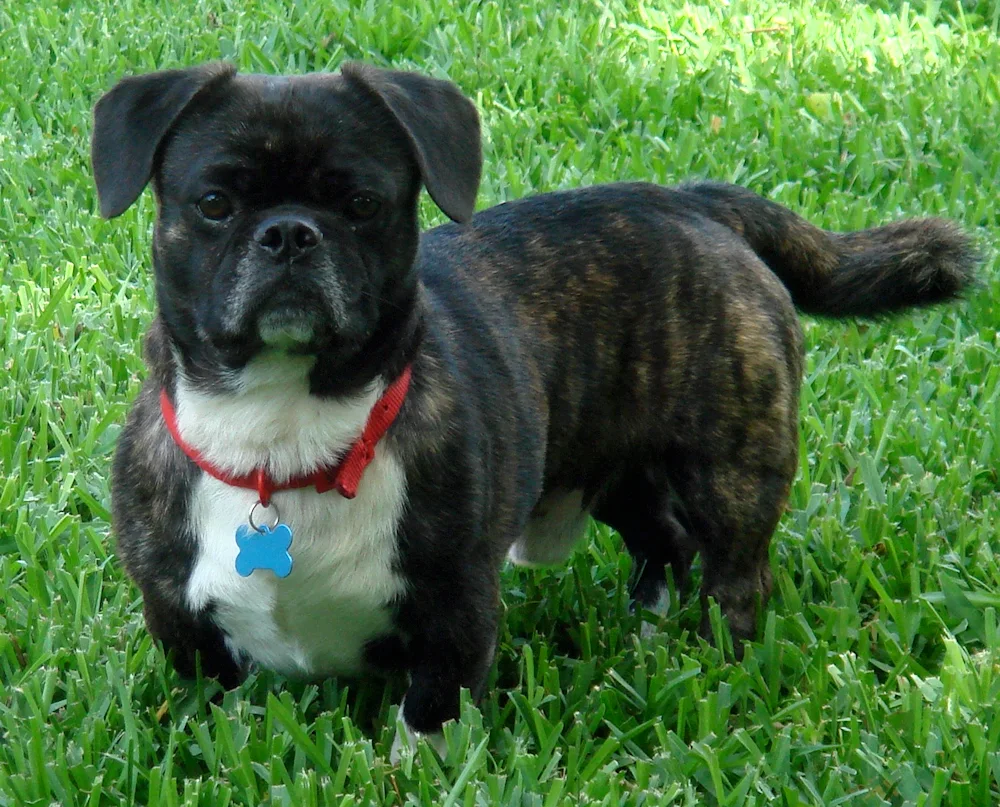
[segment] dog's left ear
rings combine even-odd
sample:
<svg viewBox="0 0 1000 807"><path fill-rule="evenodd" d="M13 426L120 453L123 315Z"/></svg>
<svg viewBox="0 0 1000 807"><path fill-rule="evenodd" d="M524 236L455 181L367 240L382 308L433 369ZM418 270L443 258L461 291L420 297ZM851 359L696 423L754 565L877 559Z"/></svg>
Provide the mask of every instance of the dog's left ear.
<svg viewBox="0 0 1000 807"><path fill-rule="evenodd" d="M377 95L402 126L411 141L424 184L435 203L454 221L466 222L473 213L482 165L479 118L474 105L452 83L408 72L383 70L359 63L349 63L342 66L342 74Z"/></svg>

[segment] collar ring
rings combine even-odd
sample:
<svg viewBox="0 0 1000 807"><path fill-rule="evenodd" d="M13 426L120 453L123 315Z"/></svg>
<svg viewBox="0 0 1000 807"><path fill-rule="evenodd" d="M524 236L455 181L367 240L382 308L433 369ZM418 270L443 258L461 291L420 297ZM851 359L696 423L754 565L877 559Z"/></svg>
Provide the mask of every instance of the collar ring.
<svg viewBox="0 0 1000 807"><path fill-rule="evenodd" d="M251 508L248 517L249 526L255 531L259 533L274 529L280 521L280 515L276 504L272 502L268 505L264 505L259 499ZM254 515L259 507L266 514L271 514L273 511L273 524L269 525L265 523L258 524L254 519Z"/></svg>

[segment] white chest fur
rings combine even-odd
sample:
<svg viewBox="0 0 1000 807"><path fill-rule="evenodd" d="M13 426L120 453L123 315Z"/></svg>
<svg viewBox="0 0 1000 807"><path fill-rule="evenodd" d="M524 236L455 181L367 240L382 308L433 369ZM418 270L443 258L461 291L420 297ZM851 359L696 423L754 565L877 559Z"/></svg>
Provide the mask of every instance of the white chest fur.
<svg viewBox="0 0 1000 807"><path fill-rule="evenodd" d="M309 676L359 673L364 643L390 629L388 605L404 591L404 582L394 570L397 551L396 534L405 503L405 475L401 464L384 441L366 470L355 498L349 501L333 491L321 494L312 489L284 491L273 495L283 523L292 528L293 571L287 578L278 578L270 570L257 570L244 579L235 570L237 530L258 498L253 491L231 487L203 473L194 489L189 511L192 530L197 537L197 556L187 587L188 604L196 610L214 602L214 620L227 635L230 647L265 667L290 675ZM374 388L351 400L320 400L308 395L302 361L283 356L258 359L242 373L239 392L214 395L193 392L181 379L175 396L179 430L211 463L237 474L265 465L277 481L334 461L359 435L382 388Z"/></svg>

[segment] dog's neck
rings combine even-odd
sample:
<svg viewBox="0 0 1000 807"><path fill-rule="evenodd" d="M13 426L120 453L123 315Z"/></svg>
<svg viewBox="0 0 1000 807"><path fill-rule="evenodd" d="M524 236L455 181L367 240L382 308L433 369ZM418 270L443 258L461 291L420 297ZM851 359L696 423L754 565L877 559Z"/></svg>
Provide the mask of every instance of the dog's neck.
<svg viewBox="0 0 1000 807"><path fill-rule="evenodd" d="M348 395L320 398L310 394L308 376L315 357L293 356L269 350L249 362L232 379L238 390L219 393L206 392L202 385L193 385L182 370L177 373L174 392L177 429L185 442L196 450L208 463L224 472L239 475L262 469L280 481L336 462L361 435L370 413L387 385L379 378L364 388Z"/></svg>

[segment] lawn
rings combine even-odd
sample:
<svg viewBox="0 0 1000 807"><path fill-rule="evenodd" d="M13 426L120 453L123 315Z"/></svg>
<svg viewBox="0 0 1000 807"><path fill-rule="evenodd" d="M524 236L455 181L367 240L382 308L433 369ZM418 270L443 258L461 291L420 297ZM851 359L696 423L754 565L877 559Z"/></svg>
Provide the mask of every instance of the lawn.
<svg viewBox="0 0 1000 807"><path fill-rule="evenodd" d="M994 540L1000 515L1000 370L997 190L1000 186L1000 4L736 0L702 6L662 0L524 0L376 3L209 0L5 0L0 9L0 498L0 805L444 804L449 805L988 805L1000 802L1000 565ZM626 178L669 183L699 177L738 181L834 230L856 228L924 212L952 217L973 231L985 257L982 287L960 304L876 323L804 321L809 351L802 402L802 462L789 507L771 546L777 591L742 664L697 637L698 602L680 597L654 637L641 639L625 593L630 564L617 536L599 527L564 569L504 572L504 622L489 694L447 730L450 751L441 763L426 746L397 768L387 762L399 686L335 680L304 685L261 672L236 691L178 680L143 627L140 600L114 558L109 530L109 469L113 445L141 377L140 340L152 312L150 195L117 221L100 221L88 165L90 106L120 75L218 58L261 72L332 70L349 57L451 77L474 99L483 117L486 160L480 207L534 192ZM443 218L425 201L426 224Z"/></svg>

